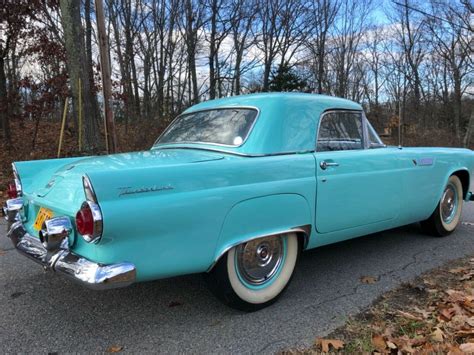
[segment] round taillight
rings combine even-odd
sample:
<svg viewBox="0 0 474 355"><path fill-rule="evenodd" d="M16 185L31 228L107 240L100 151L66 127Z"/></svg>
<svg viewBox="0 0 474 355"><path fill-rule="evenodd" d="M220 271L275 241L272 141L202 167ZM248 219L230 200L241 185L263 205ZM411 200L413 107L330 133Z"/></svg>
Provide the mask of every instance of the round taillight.
<svg viewBox="0 0 474 355"><path fill-rule="evenodd" d="M10 183L8 187L7 192L8 197L12 199L13 198L17 198L18 196L18 192L15 183Z"/></svg>
<svg viewBox="0 0 474 355"><path fill-rule="evenodd" d="M94 233L94 221L92 211L88 204L86 204L82 206L82 208L77 212L76 217L76 226L79 233L84 236L87 235L93 235Z"/></svg>
<svg viewBox="0 0 474 355"><path fill-rule="evenodd" d="M76 215L76 226L78 233L82 235L83 239L89 243L98 242L102 235L103 225L102 218L102 214L99 205L93 202L89 201L85 201Z"/></svg>

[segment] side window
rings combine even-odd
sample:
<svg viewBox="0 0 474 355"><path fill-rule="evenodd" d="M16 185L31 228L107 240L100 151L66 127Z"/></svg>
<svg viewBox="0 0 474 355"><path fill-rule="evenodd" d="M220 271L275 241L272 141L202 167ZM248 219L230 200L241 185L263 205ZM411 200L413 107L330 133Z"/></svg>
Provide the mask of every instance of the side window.
<svg viewBox="0 0 474 355"><path fill-rule="evenodd" d="M317 143L317 151L327 151L354 150L363 149L363 136L362 113L358 112L353 112L336 111L327 113L322 116L319 128Z"/></svg>

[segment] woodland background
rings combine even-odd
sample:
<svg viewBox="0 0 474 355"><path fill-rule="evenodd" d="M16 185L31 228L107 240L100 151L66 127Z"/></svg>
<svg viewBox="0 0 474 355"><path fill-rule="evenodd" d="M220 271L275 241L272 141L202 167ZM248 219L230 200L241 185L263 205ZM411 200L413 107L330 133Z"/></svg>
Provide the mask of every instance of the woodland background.
<svg viewBox="0 0 474 355"><path fill-rule="evenodd" d="M399 122L401 127L400 143L404 145L455 146L474 147L474 85L473 81L474 5L471 0L210 0L104 0L105 16L112 70L113 102L120 151L148 149L167 124L186 107L204 100L259 91L300 91L340 96L363 103L369 118L387 143L398 144ZM9 162L15 160L56 157L64 101L70 101L62 156L104 152L102 100L94 0L0 0L0 185L10 174ZM79 124L79 110L83 118Z"/></svg>

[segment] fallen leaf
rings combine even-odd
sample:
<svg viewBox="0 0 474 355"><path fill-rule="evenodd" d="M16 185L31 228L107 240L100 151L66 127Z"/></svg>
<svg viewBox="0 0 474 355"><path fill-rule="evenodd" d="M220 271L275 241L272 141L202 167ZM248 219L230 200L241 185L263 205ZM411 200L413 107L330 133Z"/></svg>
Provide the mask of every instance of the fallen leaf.
<svg viewBox="0 0 474 355"><path fill-rule="evenodd" d="M443 331L438 327L436 327L434 331L433 331L431 335L431 339L437 342L443 342L445 336Z"/></svg>
<svg viewBox="0 0 474 355"><path fill-rule="evenodd" d="M410 313L399 310L396 312L401 316L405 318L418 321L422 321L423 319L420 317L414 315Z"/></svg>
<svg viewBox="0 0 474 355"><path fill-rule="evenodd" d="M424 283L429 286L432 286L433 287L437 285L436 282L432 281L433 280L423 279L423 283Z"/></svg>
<svg viewBox="0 0 474 355"><path fill-rule="evenodd" d="M474 275L474 273L471 272L471 273L466 274L459 278L460 281L464 281L472 279L472 278Z"/></svg>
<svg viewBox="0 0 474 355"><path fill-rule="evenodd" d="M400 338L401 342L398 347L402 352L413 353L414 351L414 349L412 347L409 339Z"/></svg>
<svg viewBox="0 0 474 355"><path fill-rule="evenodd" d="M474 329L470 329L466 330L459 330L455 332L456 337L463 337L470 336L474 335Z"/></svg>
<svg viewBox="0 0 474 355"><path fill-rule="evenodd" d="M119 352L123 350L123 346L113 345L115 346L111 346L105 351L108 353L115 353Z"/></svg>
<svg viewBox="0 0 474 355"><path fill-rule="evenodd" d="M397 347L393 342L389 341L387 341L386 344L389 348L394 350L398 348Z"/></svg>
<svg viewBox="0 0 474 355"><path fill-rule="evenodd" d="M466 310L470 312L474 312L474 302L470 300L466 300L460 304L466 309Z"/></svg>
<svg viewBox="0 0 474 355"><path fill-rule="evenodd" d="M469 270L469 268L467 267L457 267L459 268L450 269L449 272L450 273L454 274L463 273Z"/></svg>
<svg viewBox="0 0 474 355"><path fill-rule="evenodd" d="M440 312L441 317L445 319L444 320L450 321L455 314L456 312L457 311L453 308L443 308Z"/></svg>
<svg viewBox="0 0 474 355"><path fill-rule="evenodd" d="M450 346L449 349L450 349L447 353L447 355L460 355L464 354L459 348L459 347L454 346Z"/></svg>
<svg viewBox="0 0 474 355"><path fill-rule="evenodd" d="M364 276L360 278L360 281L365 284L372 284L377 282L379 280L375 277L369 276Z"/></svg>
<svg viewBox="0 0 474 355"><path fill-rule="evenodd" d="M327 353L328 352L329 352L330 345L331 346L336 350L342 349L344 346L344 342L340 340L334 339L328 339L318 338L316 342L317 345L320 346L322 351Z"/></svg>
<svg viewBox="0 0 474 355"><path fill-rule="evenodd" d="M410 340L412 346L417 347L425 344L427 341L426 337L415 337L415 338Z"/></svg>
<svg viewBox="0 0 474 355"><path fill-rule="evenodd" d="M381 335L373 335L372 338L372 345L378 350L385 350L387 345L384 339Z"/></svg>
<svg viewBox="0 0 474 355"><path fill-rule="evenodd" d="M474 343L467 343L460 345L459 348L462 351L466 353L473 353L474 351Z"/></svg>
<svg viewBox="0 0 474 355"><path fill-rule="evenodd" d="M444 291L449 295L449 300L453 302L460 302L464 300L466 295L462 292L461 291L453 290L449 289L451 290Z"/></svg>
<svg viewBox="0 0 474 355"><path fill-rule="evenodd" d="M425 310L423 310L415 306L413 309L415 312L421 314L424 319L426 319L430 317L431 313Z"/></svg>

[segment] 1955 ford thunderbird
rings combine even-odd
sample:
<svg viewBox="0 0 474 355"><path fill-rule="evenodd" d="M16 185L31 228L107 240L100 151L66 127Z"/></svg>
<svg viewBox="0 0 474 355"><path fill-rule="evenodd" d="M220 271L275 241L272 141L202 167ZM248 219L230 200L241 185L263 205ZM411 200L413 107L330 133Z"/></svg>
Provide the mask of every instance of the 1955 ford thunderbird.
<svg viewBox="0 0 474 355"><path fill-rule="evenodd" d="M246 95L204 102L188 109L171 124L148 151L84 158L70 158L13 163L14 181L8 191L10 198L2 210L9 223L8 236L18 251L49 269L95 289L122 287L137 282L193 273L204 273L212 292L225 303L235 308L248 311L256 310L273 303L288 285L294 270L300 251L420 221L424 230L436 236L447 236L459 225L463 203L474 199L469 187L474 168L474 152L467 149L389 147L384 145L366 118L360 105L344 99L319 95L274 93Z"/></svg>

